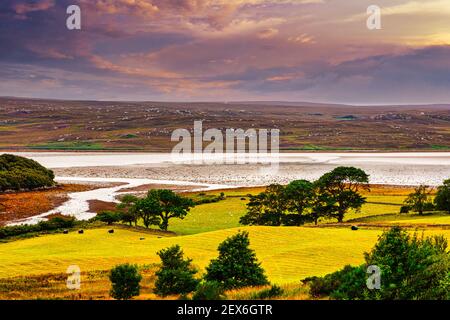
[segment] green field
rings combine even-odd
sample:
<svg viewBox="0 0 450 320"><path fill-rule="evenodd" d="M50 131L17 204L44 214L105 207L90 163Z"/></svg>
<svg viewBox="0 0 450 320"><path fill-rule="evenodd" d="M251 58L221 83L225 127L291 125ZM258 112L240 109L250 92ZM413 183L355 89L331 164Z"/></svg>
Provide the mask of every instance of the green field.
<svg viewBox="0 0 450 320"><path fill-rule="evenodd" d="M225 200L214 203L200 205L193 208L184 220L174 219L169 223L169 229L181 235L186 235L225 229L237 227L239 226L239 218L245 213L247 201L243 201L238 197L230 197Z"/></svg>
<svg viewBox="0 0 450 320"><path fill-rule="evenodd" d="M195 264L202 268L213 258L217 256L216 248L221 241L240 230L249 230L251 239L251 245L255 250L271 281L278 283L292 283L308 276L321 275L337 270L347 264L358 264L363 262L363 253L373 246L382 230L364 230L352 231L347 228L267 227L243 227L185 236L159 238L154 235L116 228L116 233L110 235L105 228L87 230L81 235L75 232L67 234L48 235L35 238L0 244L0 278L35 274L64 273L69 265L78 265L84 271L108 269L118 263L129 262L141 264L150 264L159 262L156 252L161 249L174 244L180 244L188 256L193 259ZM449 238L450 230L427 231L428 234L443 234ZM145 236L145 240L139 239Z"/></svg>
<svg viewBox="0 0 450 320"><path fill-rule="evenodd" d="M191 209L190 213L182 220L174 219L169 222L169 230L173 231L181 235L186 235L238 227L240 226L239 219L246 211L246 205L248 201L247 194L255 194L263 189L257 188L247 190L234 190L226 191L227 199L214 203L199 205ZM403 196L389 196L371 195L367 197L368 203L364 205L359 212L353 211L348 213L345 220L350 220L384 214L395 214L399 213L401 204L405 197ZM334 222L334 220L324 220L320 223L325 223ZM215 194L218 192L209 192Z"/></svg>
<svg viewBox="0 0 450 320"><path fill-rule="evenodd" d="M125 230L117 230L115 234L108 234L106 229L91 229L81 235L75 232L65 235L49 235L0 245L0 277L6 277L35 274L64 272L69 265L75 264L80 266L83 271L102 269L107 269L116 264L127 261L142 264L150 264L159 262L156 252L165 247L175 244L181 245L188 256L194 259L194 263L203 268L209 261L217 255L216 249L219 243L229 236L235 233L238 229L230 229L188 236L158 238L152 235ZM345 265L363 262L363 252L371 248L380 232L371 230L356 232L345 229L269 227L245 227L240 230L249 230L253 247L272 281L279 283L295 282L307 276L325 274ZM144 236L146 240L139 240Z"/></svg>
<svg viewBox="0 0 450 320"><path fill-rule="evenodd" d="M202 273L209 261L217 256L217 245L239 230L247 230L250 234L251 244L268 275L270 281L291 288L287 298L308 299L307 290L298 282L306 277L323 275L337 270L348 264L357 265L364 261L363 254L371 249L384 229L395 224L408 226L413 233L417 226L429 234L442 234L450 239L450 215L443 213L428 214L421 216L414 214L399 214L400 207L405 198L404 189L397 194L389 194L392 190L367 194L367 202L359 212L350 212L346 217L346 224L338 225L335 220L324 220L316 227L309 225L302 227L244 227L239 225L239 219L245 212L249 194L261 192L264 188L225 190L226 199L212 203L198 205L191 210L184 220L172 219L169 224L169 231L175 232L176 236L118 225L113 227L116 233L110 235L106 226L86 229L84 234L77 233L45 235L37 237L12 241L0 244L0 279L18 290L16 297L21 298L48 296L52 298L70 297L64 287L65 272L70 265L78 265L88 278L83 293L87 299L98 297L108 298L109 283L106 274L97 271L108 270L119 263L134 263L151 268L147 276L150 282L159 259L155 252L178 243ZM191 193L192 197L198 199L217 196L219 191L212 191L205 194ZM141 298L157 298L152 292L152 286L147 285ZM33 293L28 297L25 283L28 278L34 283ZM236 298L251 294L244 289L230 295ZM1 289L0 296L11 298L10 289ZM352 224L361 225L360 231L353 231L349 228ZM47 292L48 280L57 279Z"/></svg>

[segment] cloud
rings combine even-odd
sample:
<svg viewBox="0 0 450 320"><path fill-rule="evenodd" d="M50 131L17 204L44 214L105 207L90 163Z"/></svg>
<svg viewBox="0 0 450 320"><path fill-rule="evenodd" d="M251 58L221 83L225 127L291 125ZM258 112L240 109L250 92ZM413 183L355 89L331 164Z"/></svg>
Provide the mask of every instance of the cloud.
<svg viewBox="0 0 450 320"><path fill-rule="evenodd" d="M426 1L412 1L402 4L390 6L383 7L382 12L383 15L439 15L450 15L450 6L448 0L428 0Z"/></svg>
<svg viewBox="0 0 450 320"><path fill-rule="evenodd" d="M257 34L257 37L261 39L267 39L275 37L279 32L279 30L274 28L269 28L261 31Z"/></svg>
<svg viewBox="0 0 450 320"><path fill-rule="evenodd" d="M314 37L304 33L297 36L293 36L288 38L288 41L296 43L305 44L311 43L315 43L315 41Z"/></svg>
<svg viewBox="0 0 450 320"><path fill-rule="evenodd" d="M14 5L14 9L17 15L21 17L25 17L27 13L31 12L40 11L44 11L54 7L55 3L54 0L40 0L42 1L35 2L31 2L27 1L18 3Z"/></svg>

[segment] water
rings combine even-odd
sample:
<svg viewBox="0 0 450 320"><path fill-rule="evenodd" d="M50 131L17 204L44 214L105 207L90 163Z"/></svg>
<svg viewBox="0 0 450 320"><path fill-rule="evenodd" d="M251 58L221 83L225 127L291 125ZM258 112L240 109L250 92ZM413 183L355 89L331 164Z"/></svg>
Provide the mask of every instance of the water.
<svg viewBox="0 0 450 320"><path fill-rule="evenodd" d="M198 190L222 189L240 186L258 185L272 183L286 183L295 179L306 178L314 180L319 173L326 167L344 165L359 166L371 175L371 182L385 184L416 185L424 183L432 185L437 185L450 176L450 152L442 152L424 153L413 152L409 153L295 153L273 154L245 154L246 163L253 164L274 161L281 163L293 164L297 163L309 165L301 173L293 171L279 177L280 181L265 181L260 176L251 178L250 167L241 172L228 168L223 176L219 176L216 184L193 182L197 178L188 173L178 173L171 176L176 179L184 179L188 181L166 180L156 180L141 178L132 179L121 176L117 178L57 177L57 181L120 182L125 185L69 194L69 200L59 207L38 216L15 222L13 224L35 223L44 220L46 216L56 213L73 216L81 220L92 218L96 214L89 211L88 200L99 200L107 202L115 202L120 189L140 186L146 184L162 184L198 186ZM169 153L101 153L49 152L35 153L14 153L37 161L48 168L100 167L143 165L159 167L169 167L174 164L195 164L194 160L198 159L199 155L188 155L174 156ZM221 155L211 154L203 158L208 161L237 157L233 154ZM240 185L224 185L222 181L229 181L232 175L239 175ZM212 181L219 168L211 164L206 175ZM237 155L240 159L244 155Z"/></svg>
<svg viewBox="0 0 450 320"><path fill-rule="evenodd" d="M197 186L193 191L199 191L214 190L230 188L230 186L215 184L203 184L183 181L165 180L141 179L113 178L94 178L72 177L58 177L55 181L64 182L92 182L103 183L107 182L114 183L123 183L123 185L112 187L101 188L93 190L81 192L76 192L68 194L69 200L54 209L42 214L10 223L9 225L35 224L46 219L47 216L58 213L68 216L72 216L79 220L87 220L97 215L89 210L89 205L88 201L93 200L98 200L106 202L118 202L116 198L119 195L124 193L119 191L124 188L131 188L149 184L161 184L185 186Z"/></svg>
<svg viewBox="0 0 450 320"><path fill-rule="evenodd" d="M14 153L14 154L30 158L37 161L48 168L63 168L80 167L142 165L169 165L175 163L180 164L187 163L192 163L198 155L173 155L169 153L81 153L69 152L65 153L57 152L53 153L49 152L43 153ZM427 165L450 165L450 152L412 152L410 153L293 153L271 154L245 154L247 163L278 161L282 163L331 163L366 162L389 163ZM242 155L237 156L232 154L203 155L205 161L211 161L228 157L242 157Z"/></svg>

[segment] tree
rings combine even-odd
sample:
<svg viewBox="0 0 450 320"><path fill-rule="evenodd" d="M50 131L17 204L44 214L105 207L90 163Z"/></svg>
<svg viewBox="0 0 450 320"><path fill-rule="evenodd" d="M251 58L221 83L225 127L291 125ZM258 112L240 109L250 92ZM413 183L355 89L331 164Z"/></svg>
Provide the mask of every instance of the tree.
<svg viewBox="0 0 450 320"><path fill-rule="evenodd" d="M0 192L11 190L30 190L45 187L50 187L55 185L54 178L54 172L44 167L37 162L33 160L22 157L9 154L2 154L0 157Z"/></svg>
<svg viewBox="0 0 450 320"><path fill-rule="evenodd" d="M285 190L286 206L288 211L293 212L299 215L305 214L307 210L311 208L313 200L314 200L315 192L314 184L306 180L296 180L291 182L286 186Z"/></svg>
<svg viewBox="0 0 450 320"><path fill-rule="evenodd" d="M160 225L161 221L159 216L161 213L161 208L159 203L156 199L147 197L142 199L137 200L132 208L132 212L135 212L139 218L141 218L143 222L145 227L148 228L152 225Z"/></svg>
<svg viewBox="0 0 450 320"><path fill-rule="evenodd" d="M162 190L150 190L147 195L145 199L148 208L153 207L152 213L160 218L160 222L159 225L162 230L168 230L169 219L174 218L184 219L184 218L195 204L193 200L179 195L171 190Z"/></svg>
<svg viewBox="0 0 450 320"><path fill-rule="evenodd" d="M192 259L183 259L183 252L180 247L180 246L176 245L162 250L157 253L161 259L162 263L160 269L156 272L155 293L161 296L166 296L172 294L186 294L194 291L199 283L199 280L195 279L194 276L197 272L197 270L191 266Z"/></svg>
<svg viewBox="0 0 450 320"><path fill-rule="evenodd" d="M119 211L121 215L122 219L122 222L127 223L131 226L133 222L134 223L136 227L138 220L139 216L135 209L135 205L138 201L140 199L135 196L127 194L128 195L124 195L120 200L120 202L116 207L117 211Z"/></svg>
<svg viewBox="0 0 450 320"><path fill-rule="evenodd" d="M251 195L247 207L247 211L246 215L242 216L239 223L246 225L261 225L280 226L282 223L282 217L286 210L286 206L285 187L278 184L272 184L267 187L265 191L257 195Z"/></svg>
<svg viewBox="0 0 450 320"><path fill-rule="evenodd" d="M316 297L327 296L336 299L358 299L407 300L446 300L450 298L450 256L447 250L447 240L441 236L437 236L426 238L417 236L417 234L412 235L407 231L398 227L393 227L382 234L374 248L369 253L365 253L365 264L356 267L348 266L341 270L322 277L315 277L303 280L310 283L311 294ZM380 270L380 288L376 290L369 290L366 285L368 278L367 270L369 266L377 266Z"/></svg>
<svg viewBox="0 0 450 320"><path fill-rule="evenodd" d="M446 211L450 214L450 179L444 181L443 185L438 187L438 190L434 201L437 209L442 211Z"/></svg>
<svg viewBox="0 0 450 320"><path fill-rule="evenodd" d="M206 269L206 273L204 277L205 281L216 281L222 285L224 289L240 288L240 287L265 285L269 283L263 269L257 260L255 252L249 248L250 242L248 232L244 231L228 238L218 246L219 257L212 260Z"/></svg>
<svg viewBox="0 0 450 320"><path fill-rule="evenodd" d="M318 220L323 217L325 218L332 217L332 214L337 211L336 208L336 203L334 197L330 194L326 192L316 192L311 205L312 207L310 215L316 226L318 224Z"/></svg>
<svg viewBox="0 0 450 320"><path fill-rule="evenodd" d="M450 296L449 288L444 288L440 287L443 281L447 281L450 273L450 257L447 251L447 240L442 236L437 236L425 238L416 236L417 234L412 235L405 230L398 227L393 227L388 231L384 232L371 252L365 254L366 265L375 265L380 268L382 277L381 286L381 298L390 300L397 299L406 300L415 299L448 299Z"/></svg>
<svg viewBox="0 0 450 320"><path fill-rule="evenodd" d="M131 298L140 294L140 282L142 278L138 270L138 266L127 264L123 264L115 267L111 270L109 277L112 284L112 288L110 293L113 298L120 300L126 300Z"/></svg>
<svg viewBox="0 0 450 320"><path fill-rule="evenodd" d="M407 198L404 202L407 205L414 211L419 213L419 215L423 215L423 213L428 206L429 208L430 202L431 204L430 197L431 191L428 186L422 185L421 185L417 187L413 193L409 194Z"/></svg>
<svg viewBox="0 0 450 320"><path fill-rule="evenodd" d="M113 223L121 221L122 217L120 213L109 211L104 211L100 213L93 219L107 223L108 225L112 225Z"/></svg>
<svg viewBox="0 0 450 320"><path fill-rule="evenodd" d="M360 209L362 205L366 202L365 198L358 193L360 189L370 190L368 185L369 177L363 170L352 167L338 167L330 172L325 174L316 182L319 194L326 194L327 198L332 201L337 205L330 207L336 210L329 215L337 218L338 222L342 222L346 213L351 209Z"/></svg>

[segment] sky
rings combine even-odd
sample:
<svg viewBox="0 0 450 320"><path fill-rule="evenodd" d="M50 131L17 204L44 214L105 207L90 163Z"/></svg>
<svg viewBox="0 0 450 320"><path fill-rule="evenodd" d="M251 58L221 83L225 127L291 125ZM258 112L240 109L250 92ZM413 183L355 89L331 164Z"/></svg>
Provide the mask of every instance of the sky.
<svg viewBox="0 0 450 320"><path fill-rule="evenodd" d="M401 104L450 103L450 0L194 0L0 0L0 96L9 96L85 100L180 101L300 101L357 104ZM81 10L81 30L69 30L66 25L68 5L78 5ZM381 29L370 30L367 26L369 5L377 5L381 10Z"/></svg>

